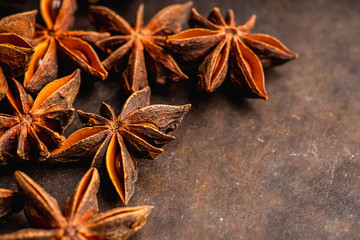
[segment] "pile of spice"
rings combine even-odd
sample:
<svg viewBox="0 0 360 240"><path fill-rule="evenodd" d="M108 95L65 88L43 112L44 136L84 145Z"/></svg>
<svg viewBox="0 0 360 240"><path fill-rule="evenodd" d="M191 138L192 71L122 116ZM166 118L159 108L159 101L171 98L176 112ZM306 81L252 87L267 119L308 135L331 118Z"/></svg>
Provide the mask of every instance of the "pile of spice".
<svg viewBox="0 0 360 240"><path fill-rule="evenodd" d="M144 225L152 206L119 208L97 215L98 208L96 195L99 187L100 180L97 168L105 166L107 174L124 204L128 204L134 192L137 178L136 158L154 159L163 151L162 147L175 138L171 133L178 127L191 105L174 106L158 104L150 105L151 92L148 80L154 78L157 84L165 84L168 80L177 81L188 78L175 59L181 59L196 67L198 74L198 90L213 92L228 78L245 97L268 98L265 88L263 68L283 63L297 57L278 40L268 35L250 33L256 21L254 15L243 25L236 26L233 10L229 10L224 19L218 8L214 8L206 19L194 9L190 10L192 2L170 5L159 12L145 25L143 21L144 4L139 6L133 26L109 8L101 6L89 6L89 18L97 31L72 30L77 8L76 0L40 0L40 10L45 26L35 23L36 10L9 16L0 20L0 100L7 101L10 113L0 113L0 165L6 165L15 161L44 161L51 157L55 160L65 162L83 159L92 159L90 168L66 202L64 214L60 212L57 202L26 174L16 170L15 176L18 192L0 188L0 218L23 210L32 228L0 236L0 239L52 239L57 238L80 239L125 239ZM73 103L79 90L82 77L105 80L111 70L121 75L124 94L130 94L118 117L112 107L105 103L101 104L100 115L77 111L84 128L77 130L66 139L62 134L72 122L75 114ZM187 19L190 11L189 30L181 31ZM96 51L103 51L108 56L101 61ZM70 69L72 73L63 76Z"/></svg>

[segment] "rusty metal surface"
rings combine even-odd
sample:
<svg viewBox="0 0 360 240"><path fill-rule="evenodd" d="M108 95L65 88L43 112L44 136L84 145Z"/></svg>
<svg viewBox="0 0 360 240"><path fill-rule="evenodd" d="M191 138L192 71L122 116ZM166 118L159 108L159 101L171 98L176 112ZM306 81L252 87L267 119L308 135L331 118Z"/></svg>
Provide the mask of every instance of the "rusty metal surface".
<svg viewBox="0 0 360 240"><path fill-rule="evenodd" d="M201 1L193 3L199 12L206 15L213 6L220 6L223 12L229 8L233 8L239 24L255 13L258 17L254 32L267 33L278 38L291 49L299 53L299 59L266 71L266 84L269 100L242 99L236 96L230 86L223 87L213 94L202 94L195 90L193 79L153 90L152 103L180 104L191 103L193 107L175 133L176 139L165 147L165 151L154 161L138 160L139 178L129 206L147 204L156 205L144 228L130 239L360 239L360 92L360 1L288 1L263 1L259 0L245 1ZM34 164L21 164L0 168L0 187L15 189L12 177L14 169L21 169L33 178L58 200L61 207L89 166L90 158L88 162L65 164L50 163ZM101 101L107 101L119 111L123 101L118 76L112 75L109 80L83 86L74 107L85 111L98 112ZM101 211L123 205L104 174L98 196ZM28 226L22 213L0 222L0 233L9 232ZM110 6L129 20L133 20L139 1L120 1ZM25 4L11 4L6 1L0 1L1 12L9 14L33 8L38 1L31 1ZM145 18L149 18L172 1L145 1ZM76 27L91 29L82 3ZM81 126L77 118L68 130L68 134ZM101 4L107 5L108 1L102 0Z"/></svg>

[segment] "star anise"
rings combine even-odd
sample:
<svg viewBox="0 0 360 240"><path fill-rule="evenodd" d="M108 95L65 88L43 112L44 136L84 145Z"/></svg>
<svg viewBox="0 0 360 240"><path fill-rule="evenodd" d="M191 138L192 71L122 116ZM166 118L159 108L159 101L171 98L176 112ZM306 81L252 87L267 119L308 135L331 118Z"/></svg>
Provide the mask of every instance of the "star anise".
<svg viewBox="0 0 360 240"><path fill-rule="evenodd" d="M18 212L22 209L22 205L20 197L18 193L11 190L5 189L0 189L0 218L4 217L12 213Z"/></svg>
<svg viewBox="0 0 360 240"><path fill-rule="evenodd" d="M81 120L86 127L77 131L71 135L69 137L62 147L52 152L52 156L59 161L67 161L72 158L79 159L90 155L94 155L92 166L99 166L104 158L106 158L106 166L108 174L114 186L124 203L127 204L134 191L135 185L137 178L137 171L135 168L134 157L139 157L151 159L155 159L163 150L161 147L176 137L169 134L176 129L190 108L190 104L180 106L158 105L149 105L150 101L150 88L148 86L142 90L134 93L130 96L124 105L120 115L116 117L112 108L103 102L101 109L102 116L94 114L78 111Z"/></svg>
<svg viewBox="0 0 360 240"><path fill-rule="evenodd" d="M68 125L72 122L75 110L71 107L78 92L80 84L80 70L76 70L73 74L55 81L49 84L42 90L34 101L30 95L26 93L21 84L15 80L9 81L9 90L6 95L12 109L14 115L0 114L0 165L8 164L12 160L17 158L21 160L26 160L37 159L41 161L45 160L50 154L48 149L54 149L61 146L66 139L61 135Z"/></svg>
<svg viewBox="0 0 360 240"><path fill-rule="evenodd" d="M164 48L167 35L180 32L192 2L187 3L171 5L165 8L152 18L146 26L143 26L143 13L144 5L140 4L134 24L134 28L125 20L110 9L100 6L91 6L89 9L90 19L97 29L101 32L110 32L112 36L99 41L96 44L102 49L110 54L102 63L107 70L114 68L117 72L121 73L124 80L125 89L129 92L134 92L148 86L148 74L156 75L156 82L163 85L168 78L176 81L187 77L180 69L174 59L167 52Z"/></svg>
<svg viewBox="0 0 360 240"><path fill-rule="evenodd" d="M74 14L77 9L77 5L76 0L41 0L40 4L41 14L47 27L37 26L38 30L35 33L35 38L32 42L35 46L35 53L28 70L25 75L24 86L28 91L37 92L41 90L43 86L57 78L58 70L58 50L62 57L77 67L85 71L96 78L107 79L107 72L103 67L95 51L86 41L94 42L109 35L105 33L101 33L84 31L70 31L75 19Z"/></svg>
<svg viewBox="0 0 360 240"><path fill-rule="evenodd" d="M72 195L67 199L64 210L64 214L61 213L57 201L27 175L17 170L14 177L24 205L25 214L29 222L33 228L25 229L0 236L0 240L31 239L63 239L82 240L86 239L109 240L113 240L126 239L139 229L146 223L146 219L153 207L151 206L143 206L127 208L117 208L96 216L98 212L98 204L96 195L100 184L98 172L95 168L91 168L82 178Z"/></svg>
<svg viewBox="0 0 360 240"><path fill-rule="evenodd" d="M35 16L38 11L35 10L13 15L0 19L0 101L5 96L8 89L7 79L10 79L24 74L28 66L34 50L32 46L24 38L32 38L34 33Z"/></svg>
<svg viewBox="0 0 360 240"><path fill-rule="evenodd" d="M265 89L263 68L259 59L260 57L265 65L275 64L279 64L297 57L297 54L292 52L288 49L277 39L268 35L262 34L254 34L250 33L255 23L255 15L250 18L244 25L236 26L233 11L229 10L224 21L218 8L214 8L210 13L207 19L202 16L193 8L191 14L189 21L190 26L195 28L168 37L167 44L170 49L185 60L190 61L202 60L198 70L199 70L200 79L197 86L203 91L212 92L218 88L228 75L233 83L241 89L244 94L250 97L258 97L266 99L267 95Z"/></svg>

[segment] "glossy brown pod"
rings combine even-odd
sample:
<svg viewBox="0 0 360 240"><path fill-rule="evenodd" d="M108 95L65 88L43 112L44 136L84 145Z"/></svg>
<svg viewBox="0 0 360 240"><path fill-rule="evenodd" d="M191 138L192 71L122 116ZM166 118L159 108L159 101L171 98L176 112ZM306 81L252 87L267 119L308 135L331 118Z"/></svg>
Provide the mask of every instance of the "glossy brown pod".
<svg viewBox="0 0 360 240"><path fill-rule="evenodd" d="M279 64L288 61L297 57L298 55L288 49L277 39L268 35L262 34L254 34L250 33L255 23L255 15L250 18L244 25L236 26L233 11L229 10L224 20L218 8L214 8L210 13L208 18L203 17L193 8L188 24L194 29L187 30L175 35L169 36L166 42L169 49L183 59L187 61L202 61L198 69L200 78L198 84L199 89L208 92L213 92L220 86L227 77L247 96L267 99L267 94L265 90L264 76L262 63L266 66Z"/></svg>
<svg viewBox="0 0 360 240"><path fill-rule="evenodd" d="M126 205L134 192L137 176L137 171L135 167L134 157L154 159L164 150L161 147L176 137L169 134L176 129L190 108L190 104L180 106L158 105L150 105L150 88L147 87L142 90L134 93L130 96L124 105L120 116L115 116L114 110L108 105L103 103L101 109L101 116L95 114L78 111L80 119L85 127L70 135L62 147L52 152L52 157L59 161L69 161L94 155L92 166L100 166L105 158L108 175L122 200Z"/></svg>

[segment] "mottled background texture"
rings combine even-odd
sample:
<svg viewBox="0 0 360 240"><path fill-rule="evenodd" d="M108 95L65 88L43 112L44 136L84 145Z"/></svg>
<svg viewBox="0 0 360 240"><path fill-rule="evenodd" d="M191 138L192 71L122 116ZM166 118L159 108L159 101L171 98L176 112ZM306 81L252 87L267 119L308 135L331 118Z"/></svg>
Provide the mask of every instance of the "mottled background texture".
<svg viewBox="0 0 360 240"><path fill-rule="evenodd" d="M130 239L162 239L360 239L360 31L360 1L344 0L340 1L314 0L303 1L221 0L194 0L194 6L202 14L207 15L213 6L218 6L224 14L228 8L233 8L238 24L245 22L252 14L256 14L258 18L253 32L266 33L276 37L291 49L299 53L299 59L265 71L268 100L242 99L227 84L211 95L198 92L194 86L195 80L193 75L189 80L159 88L153 88L152 103L180 104L191 103L193 107L175 133L176 139L165 147L165 151L155 161L138 159L139 176L134 194L129 204L133 206L146 204L155 206L145 226ZM91 159L79 163L61 164L47 162L40 164L21 164L0 168L0 187L16 189L11 176L16 168L26 172L58 200L61 207L91 163ZM109 103L119 111L124 99L121 88L119 75L111 74L108 80L83 86L75 102L76 109L98 113L101 100ZM104 174L98 196L101 212L121 205L121 201ZM132 21L140 1L113 1L101 0L99 4L111 7L126 19ZM24 4L18 4L3 0L0 3L3 15L37 8L39 1L31 0ZM28 226L22 213L0 222L0 233L10 232ZM174 2L185 1L151 0L145 2L145 19L149 20L157 11ZM87 5L82 0L75 28L92 29L86 14ZM81 126L76 117L74 123L67 129L67 135Z"/></svg>

